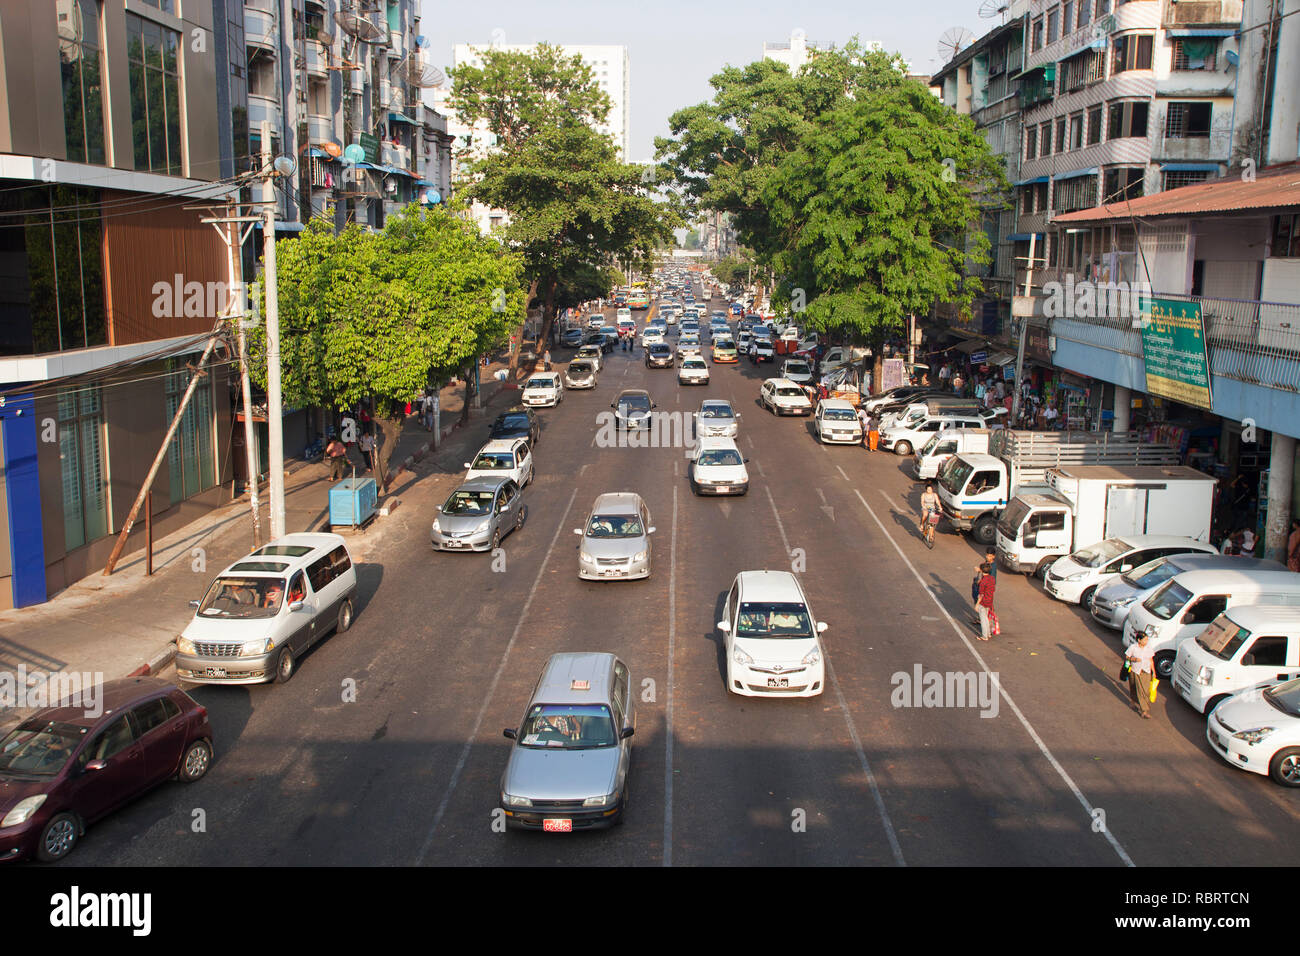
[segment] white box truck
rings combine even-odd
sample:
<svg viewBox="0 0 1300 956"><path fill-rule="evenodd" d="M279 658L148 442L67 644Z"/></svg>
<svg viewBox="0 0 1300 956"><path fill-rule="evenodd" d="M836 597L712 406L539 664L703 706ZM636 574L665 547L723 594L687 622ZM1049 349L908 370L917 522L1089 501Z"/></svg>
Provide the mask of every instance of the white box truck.
<svg viewBox="0 0 1300 956"><path fill-rule="evenodd" d="M938 432L922 447L917 450L913 457L913 475L921 481L936 478L942 465L954 455L961 453L987 453L991 431L986 428L949 428Z"/></svg>
<svg viewBox="0 0 1300 956"><path fill-rule="evenodd" d="M1033 432L998 429L990 438L988 455L974 452L956 454L945 463L939 474L938 492L947 522L957 530L969 531L981 546L996 543L996 523L1010 500L1021 492L1047 491L1046 473L1049 468L1071 465L1177 465L1177 451L1167 446L1140 442L1132 436L1089 432Z"/></svg>
<svg viewBox="0 0 1300 956"><path fill-rule="evenodd" d="M1040 574L1060 557L1092 543L1119 536L1138 535L1170 535L1206 542L1209 538L1215 479L1190 467L1178 465L1162 466L1071 465L1046 470L1046 489L1015 495L997 522L997 552L999 563L1013 571Z"/></svg>

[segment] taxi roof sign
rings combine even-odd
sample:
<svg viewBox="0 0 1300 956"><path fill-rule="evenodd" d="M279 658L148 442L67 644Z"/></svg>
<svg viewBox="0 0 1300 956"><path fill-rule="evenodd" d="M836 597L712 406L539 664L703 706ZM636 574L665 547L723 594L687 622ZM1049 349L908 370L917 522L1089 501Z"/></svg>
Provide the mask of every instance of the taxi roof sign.
<svg viewBox="0 0 1300 956"><path fill-rule="evenodd" d="M571 681L571 690L590 690L590 680L583 680L575 679Z"/></svg>

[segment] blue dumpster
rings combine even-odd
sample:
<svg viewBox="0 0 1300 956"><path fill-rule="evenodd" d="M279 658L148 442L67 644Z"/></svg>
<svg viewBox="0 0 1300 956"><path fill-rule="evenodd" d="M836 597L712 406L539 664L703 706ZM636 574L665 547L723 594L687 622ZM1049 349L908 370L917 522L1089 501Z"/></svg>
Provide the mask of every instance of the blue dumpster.
<svg viewBox="0 0 1300 956"><path fill-rule="evenodd" d="M375 514L377 503L377 486L373 477L341 479L330 489L329 500L329 512L330 524L334 527L359 526L364 524Z"/></svg>

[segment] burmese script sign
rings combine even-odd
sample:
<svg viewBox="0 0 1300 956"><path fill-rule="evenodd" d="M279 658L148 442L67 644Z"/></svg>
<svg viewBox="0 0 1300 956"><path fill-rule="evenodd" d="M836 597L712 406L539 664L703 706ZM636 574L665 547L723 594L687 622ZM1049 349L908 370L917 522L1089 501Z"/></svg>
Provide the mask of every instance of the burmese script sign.
<svg viewBox="0 0 1300 956"><path fill-rule="evenodd" d="M1143 299L1142 318L1142 339L1147 392L1192 406L1207 409L1211 409L1211 386L1200 303L1157 298Z"/></svg>

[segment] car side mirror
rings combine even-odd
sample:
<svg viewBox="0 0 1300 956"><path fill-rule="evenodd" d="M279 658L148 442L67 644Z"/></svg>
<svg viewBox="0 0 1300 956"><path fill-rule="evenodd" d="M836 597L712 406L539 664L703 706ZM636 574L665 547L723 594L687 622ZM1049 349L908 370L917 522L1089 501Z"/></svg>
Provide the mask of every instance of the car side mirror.
<svg viewBox="0 0 1300 956"><path fill-rule="evenodd" d="M743 458L742 461L744 463L749 463L751 459L747 458Z"/></svg>
<svg viewBox="0 0 1300 956"><path fill-rule="evenodd" d="M717 622L718 629L725 633L729 633L731 629L730 623L725 620Z"/></svg>
<svg viewBox="0 0 1300 956"><path fill-rule="evenodd" d="M188 602L190 606L196 608L200 606L201 602L200 600L196 599Z"/></svg>
<svg viewBox="0 0 1300 956"><path fill-rule="evenodd" d="M652 526L647 529L647 534L652 534L656 532L656 527Z"/></svg>
<svg viewBox="0 0 1300 956"><path fill-rule="evenodd" d="M575 535L580 535L580 537L583 533L583 529L579 528L576 528L572 530Z"/></svg>
<svg viewBox="0 0 1300 956"><path fill-rule="evenodd" d="M99 771L107 769L108 763L105 759L97 759L89 762L83 768L84 772Z"/></svg>
<svg viewBox="0 0 1300 956"><path fill-rule="evenodd" d="M630 726L624 726L620 733L620 739L628 739L634 735L634 728Z"/></svg>
<svg viewBox="0 0 1300 956"><path fill-rule="evenodd" d="M505 728L503 731L503 736L508 739L517 739L517 734L516 729L512 728Z"/></svg>
<svg viewBox="0 0 1300 956"><path fill-rule="evenodd" d="M1193 623L1195 616L1194 611L1188 611L1183 615L1181 619L1181 623L1186 624Z"/></svg>
<svg viewBox="0 0 1300 956"><path fill-rule="evenodd" d="M301 610L305 605L305 601L301 600L292 601L288 606L289 610L292 612Z"/></svg>
<svg viewBox="0 0 1300 956"><path fill-rule="evenodd" d="M470 462L466 462L462 464L464 468L468 469L472 467L472 465Z"/></svg>
<svg viewBox="0 0 1300 956"><path fill-rule="evenodd" d="M1024 546L1028 548L1031 547L1036 547L1036 542L1037 532L1026 532L1024 536Z"/></svg>
<svg viewBox="0 0 1300 956"><path fill-rule="evenodd" d="M816 629L818 633L824 633L828 628L828 623L823 621L824 622L817 622Z"/></svg>
<svg viewBox="0 0 1300 956"><path fill-rule="evenodd" d="M616 408L616 403L612 402L611 401L610 408Z"/></svg>

